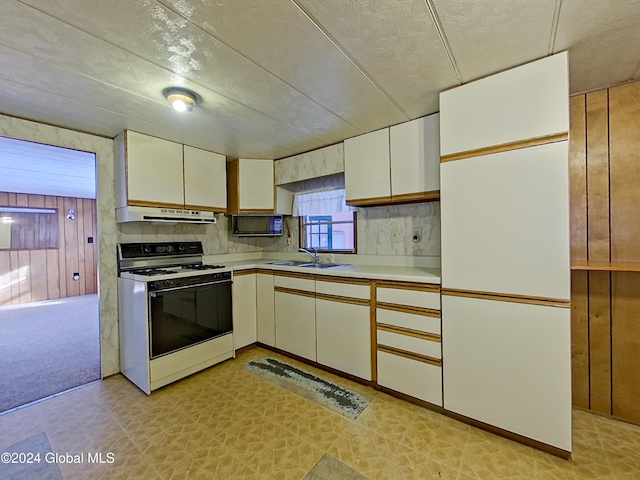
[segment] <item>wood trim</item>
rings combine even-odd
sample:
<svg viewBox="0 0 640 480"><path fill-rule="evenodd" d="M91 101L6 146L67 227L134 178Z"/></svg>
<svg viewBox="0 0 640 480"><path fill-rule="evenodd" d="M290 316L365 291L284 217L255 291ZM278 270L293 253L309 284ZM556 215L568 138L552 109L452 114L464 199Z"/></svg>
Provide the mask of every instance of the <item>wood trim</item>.
<svg viewBox="0 0 640 480"><path fill-rule="evenodd" d="M548 144L568 140L569 136L567 131L562 133L548 135L496 145L445 155L441 157L441 163L465 159L510 151L536 146Z"/></svg>
<svg viewBox="0 0 640 480"><path fill-rule="evenodd" d="M421 339L441 343L441 336L437 334L434 334L398 326L385 324L377 323L377 329L388 332L393 333L409 336Z"/></svg>
<svg viewBox="0 0 640 480"><path fill-rule="evenodd" d="M359 207L369 207L391 205L409 204L414 203L434 201L440 200L440 190L434 190L434 191L411 193L408 194L394 195L386 197L378 197L346 200L347 205Z"/></svg>
<svg viewBox="0 0 640 480"><path fill-rule="evenodd" d="M555 456L567 460L571 460L571 452L566 451L532 439L471 418L445 409L443 413L450 418L497 435Z"/></svg>
<svg viewBox="0 0 640 480"><path fill-rule="evenodd" d="M529 296L497 293L444 288L446 289L442 289L442 295L473 298L498 301L527 304L563 308L570 308L570 300L566 299L558 299L546 297Z"/></svg>
<svg viewBox="0 0 640 480"><path fill-rule="evenodd" d="M185 204L183 209L195 210L212 212L217 213L226 213L228 208L224 207L219 207L200 205L189 205Z"/></svg>
<svg viewBox="0 0 640 480"><path fill-rule="evenodd" d="M372 378L374 382L377 382L377 352L376 348L377 344L377 332L376 325L377 321L376 312L377 296L376 292L377 288L375 280L370 283L370 337L371 343L370 347L371 361L371 366Z"/></svg>
<svg viewBox="0 0 640 480"><path fill-rule="evenodd" d="M274 275L274 271L269 269L260 268L256 268L255 270L257 274Z"/></svg>
<svg viewBox="0 0 640 480"><path fill-rule="evenodd" d="M275 277L276 276L289 277L296 278L312 280L315 280L315 275L311 274L304 273L294 272L279 270L274 270L272 271Z"/></svg>
<svg viewBox="0 0 640 480"><path fill-rule="evenodd" d="M571 270L578 271L582 270L585 271L595 271L640 272L640 262L595 262L597 261L590 262L590 261L577 263L571 266Z"/></svg>
<svg viewBox="0 0 640 480"><path fill-rule="evenodd" d="M439 367L442 367L442 360L424 355L423 355L384 345L378 344L376 350L403 357L413 360Z"/></svg>
<svg viewBox="0 0 640 480"><path fill-rule="evenodd" d="M404 401L435 412L441 414L445 415L445 409L441 406L424 401L411 396L383 386L377 385L376 384L375 389L389 395Z"/></svg>
<svg viewBox="0 0 640 480"><path fill-rule="evenodd" d="M357 199L347 199L345 204L352 206L372 206L385 205L391 203L391 196L386 196L382 197L377 197Z"/></svg>
<svg viewBox="0 0 640 480"><path fill-rule="evenodd" d="M178 209L182 210L185 208L183 204L178 204L159 202L154 202L144 201L132 199L128 199L127 203L131 206L154 207L167 208Z"/></svg>
<svg viewBox="0 0 640 480"><path fill-rule="evenodd" d="M244 276L257 273L257 269L253 268L249 268L251 269L234 270L233 272L233 276L235 277L240 276Z"/></svg>
<svg viewBox="0 0 640 480"><path fill-rule="evenodd" d="M370 284L370 280L360 278L344 277L338 277L330 275L322 274L316 274L316 280L331 283L336 283L356 285L367 286Z"/></svg>
<svg viewBox="0 0 640 480"><path fill-rule="evenodd" d="M435 201L440 199L440 190L434 190L432 191L428 191L412 193L397 195L392 194L391 199L391 203L396 204L416 203L420 202L431 201Z"/></svg>
<svg viewBox="0 0 640 480"><path fill-rule="evenodd" d="M441 318L441 311L439 310L411 306L388 303L382 302L377 302L377 308L394 311L398 312L431 317L436 318Z"/></svg>
<svg viewBox="0 0 640 480"><path fill-rule="evenodd" d="M239 209L239 161L237 160L227 161L226 165L227 169L227 215L238 213Z"/></svg>
<svg viewBox="0 0 640 480"><path fill-rule="evenodd" d="M274 213L274 209L241 209L236 213L245 214L272 214Z"/></svg>
<svg viewBox="0 0 640 480"><path fill-rule="evenodd" d="M337 302L358 305L365 306L369 306L370 304L369 300L360 299L349 297L343 297L339 296L315 292L315 299Z"/></svg>
<svg viewBox="0 0 640 480"><path fill-rule="evenodd" d="M390 288L408 290L415 290L427 292L440 293L441 289L440 284L434 284L414 282L384 280L377 282L378 288Z"/></svg>
<svg viewBox="0 0 640 480"><path fill-rule="evenodd" d="M274 292L286 293L287 294L302 296L313 298L317 297L316 296L315 292L306 291L294 289L283 287L275 286L274 288Z"/></svg>

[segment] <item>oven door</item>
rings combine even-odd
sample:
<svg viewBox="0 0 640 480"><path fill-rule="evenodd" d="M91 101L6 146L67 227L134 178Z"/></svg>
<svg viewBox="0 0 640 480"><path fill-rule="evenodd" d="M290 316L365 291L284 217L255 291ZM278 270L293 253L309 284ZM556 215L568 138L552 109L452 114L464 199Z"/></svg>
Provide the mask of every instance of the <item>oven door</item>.
<svg viewBox="0 0 640 480"><path fill-rule="evenodd" d="M225 281L216 283L170 288L149 293L149 320L150 354L151 359L192 346L219 336L232 332L232 281Z"/></svg>

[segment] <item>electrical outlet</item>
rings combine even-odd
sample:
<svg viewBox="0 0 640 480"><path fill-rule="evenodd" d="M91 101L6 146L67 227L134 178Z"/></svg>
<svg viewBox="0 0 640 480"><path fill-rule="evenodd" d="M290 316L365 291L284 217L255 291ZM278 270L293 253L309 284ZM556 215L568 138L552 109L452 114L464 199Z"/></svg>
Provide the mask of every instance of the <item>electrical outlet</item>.
<svg viewBox="0 0 640 480"><path fill-rule="evenodd" d="M414 242L420 242L422 238L421 230L423 230L419 227L415 227L412 229L411 240Z"/></svg>
<svg viewBox="0 0 640 480"><path fill-rule="evenodd" d="M401 236L400 229L397 227L393 227L391 228L390 229L390 239L391 243L399 243L402 241Z"/></svg>

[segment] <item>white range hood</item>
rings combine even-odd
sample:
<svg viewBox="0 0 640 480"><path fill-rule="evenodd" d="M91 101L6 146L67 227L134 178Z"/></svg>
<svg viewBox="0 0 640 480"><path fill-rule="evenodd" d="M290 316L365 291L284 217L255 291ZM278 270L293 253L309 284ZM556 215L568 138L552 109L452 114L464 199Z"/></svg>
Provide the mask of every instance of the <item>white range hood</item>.
<svg viewBox="0 0 640 480"><path fill-rule="evenodd" d="M213 212L193 210L187 210L168 208L129 206L116 209L116 217L117 223L140 222L145 222L163 224L189 223L196 224L216 224L216 219Z"/></svg>

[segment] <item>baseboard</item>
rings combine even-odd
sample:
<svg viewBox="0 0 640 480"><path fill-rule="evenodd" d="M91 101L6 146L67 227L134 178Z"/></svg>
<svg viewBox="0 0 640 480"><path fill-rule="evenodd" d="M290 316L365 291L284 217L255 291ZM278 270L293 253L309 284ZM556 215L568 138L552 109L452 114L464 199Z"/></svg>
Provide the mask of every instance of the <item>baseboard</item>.
<svg viewBox="0 0 640 480"><path fill-rule="evenodd" d="M394 390L379 385L375 385L375 389L394 397L404 401L435 412L440 414L444 414L445 412L444 408L438 405L433 404Z"/></svg>
<svg viewBox="0 0 640 480"><path fill-rule="evenodd" d="M533 448L566 460L571 460L571 452L566 451L561 449L503 429L456 413L448 410L444 409L443 414L451 418L474 427Z"/></svg>

